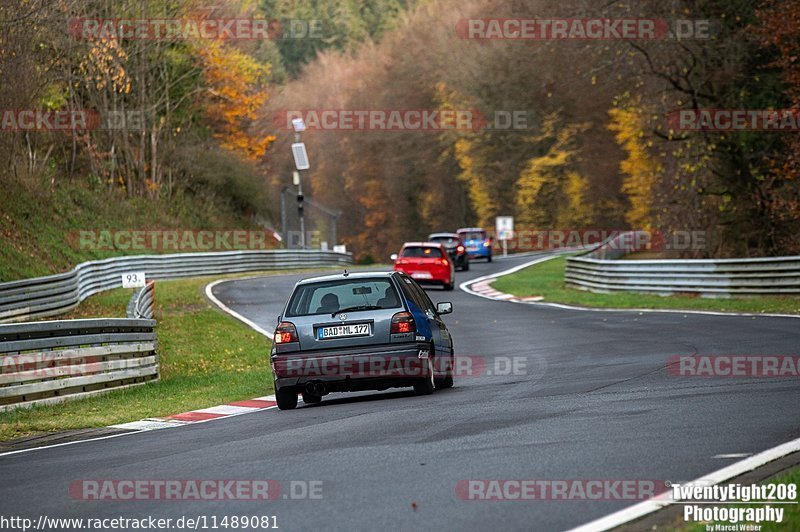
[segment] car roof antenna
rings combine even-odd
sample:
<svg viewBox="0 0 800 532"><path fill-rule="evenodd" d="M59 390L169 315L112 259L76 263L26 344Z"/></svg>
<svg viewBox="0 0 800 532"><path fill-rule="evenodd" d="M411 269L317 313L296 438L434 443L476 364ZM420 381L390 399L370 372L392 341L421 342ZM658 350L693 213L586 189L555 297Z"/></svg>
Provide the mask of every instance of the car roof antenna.
<svg viewBox="0 0 800 532"><path fill-rule="evenodd" d="M350 274L349 273L345 267L344 271L343 276L346 277Z"/></svg>

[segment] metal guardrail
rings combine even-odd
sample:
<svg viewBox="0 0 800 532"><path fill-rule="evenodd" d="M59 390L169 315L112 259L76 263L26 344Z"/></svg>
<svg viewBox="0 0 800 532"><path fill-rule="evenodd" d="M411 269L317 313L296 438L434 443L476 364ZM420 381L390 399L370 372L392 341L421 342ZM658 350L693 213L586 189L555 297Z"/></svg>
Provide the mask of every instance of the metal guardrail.
<svg viewBox="0 0 800 532"><path fill-rule="evenodd" d="M122 274L144 271L149 281L144 287L134 292L126 309L127 318L64 320L0 325L0 410L35 404L50 403L99 393L123 386L139 384L159 378L159 358L157 352L154 313L155 279L179 278L228 273L343 264L352 263L350 254L311 250L264 250L120 257L83 263L66 273L0 284L0 322L14 322L67 312L88 297L104 290L120 287Z"/></svg>
<svg viewBox="0 0 800 532"><path fill-rule="evenodd" d="M118 319L98 319L47 321L20 324L0 325L0 410L45 403L59 402L68 398L100 393L117 387L138 384L157 379L159 375L159 358L156 352L155 319Z"/></svg>
<svg viewBox="0 0 800 532"><path fill-rule="evenodd" d="M144 271L148 279L163 279L291 268L351 264L352 255L328 251L306 250L254 250L241 251L126 256L81 263L69 272L43 277L0 283L0 323L10 323L24 321L34 318L47 317L65 313L93 294L121 286L121 274Z"/></svg>
<svg viewBox="0 0 800 532"><path fill-rule="evenodd" d="M697 294L706 297L724 297L735 295L800 294L800 256L738 259L612 260L638 247L630 247L630 242L636 242L637 231L617 235L592 252L567 259L565 278L566 283L581 289L600 292L632 291L667 295L679 293Z"/></svg>
<svg viewBox="0 0 800 532"><path fill-rule="evenodd" d="M137 318L154 319L155 282L151 280L146 283L146 285L133 293L126 308L126 316L129 318Z"/></svg>

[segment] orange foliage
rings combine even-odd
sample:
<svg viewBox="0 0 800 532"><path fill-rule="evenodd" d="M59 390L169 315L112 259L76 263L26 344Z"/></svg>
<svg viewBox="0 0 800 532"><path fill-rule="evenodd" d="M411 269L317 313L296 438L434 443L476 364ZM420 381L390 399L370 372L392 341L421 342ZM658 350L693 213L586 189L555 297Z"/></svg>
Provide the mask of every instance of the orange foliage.
<svg viewBox="0 0 800 532"><path fill-rule="evenodd" d="M276 137L269 135L261 135L250 130L250 123L258 117L258 112L267 101L266 80L269 73L269 66L260 64L250 56L230 46L217 41L203 44L197 51L202 65L202 70L205 83L209 88L205 100L205 113L215 131L215 135L224 147L243 154L251 160L259 160Z"/></svg>

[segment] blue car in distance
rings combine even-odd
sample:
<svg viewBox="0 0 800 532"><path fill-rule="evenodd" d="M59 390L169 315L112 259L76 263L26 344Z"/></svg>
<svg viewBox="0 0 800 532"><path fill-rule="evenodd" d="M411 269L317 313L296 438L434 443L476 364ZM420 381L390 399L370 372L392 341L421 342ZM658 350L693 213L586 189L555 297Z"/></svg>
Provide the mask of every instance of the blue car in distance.
<svg viewBox="0 0 800 532"><path fill-rule="evenodd" d="M277 404L280 410L296 408L299 393L306 404L319 403L328 393L367 390L383 390L393 387L413 387L417 395L427 395L438 389L451 387L453 383L453 341L441 316L452 312L452 304L448 302L433 304L427 295L411 277L401 271L347 273L304 279L296 284L276 327L270 358Z"/></svg>
<svg viewBox="0 0 800 532"><path fill-rule="evenodd" d="M456 232L466 247L467 253L470 259L479 258L485 258L488 262L492 262L492 250L493 240L487 233L487 231L481 228L460 228Z"/></svg>

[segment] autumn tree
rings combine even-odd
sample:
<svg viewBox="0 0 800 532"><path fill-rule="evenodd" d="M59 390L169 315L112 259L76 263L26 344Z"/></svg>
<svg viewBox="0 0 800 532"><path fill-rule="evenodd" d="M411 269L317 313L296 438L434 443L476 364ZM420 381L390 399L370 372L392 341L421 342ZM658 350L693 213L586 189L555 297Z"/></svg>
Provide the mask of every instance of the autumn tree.
<svg viewBox="0 0 800 532"><path fill-rule="evenodd" d="M222 146L241 153L251 160L257 160L263 157L268 147L274 140L274 136L257 134L250 130L250 125L266 102L268 95L265 84L269 74L269 66L260 64L255 59L231 46L218 41L213 41L197 48L196 52L201 62L204 82L207 88L203 100L206 114L216 137L220 139Z"/></svg>
<svg viewBox="0 0 800 532"><path fill-rule="evenodd" d="M626 152L626 157L620 164L620 169L625 175L622 189L629 199L630 207L624 215L630 227L640 230L650 230L656 225L655 198L657 183L661 176L661 169L657 160L652 153L653 142L646 132L647 123L645 117L646 110L642 108L641 100L623 101L609 111L611 119L609 127L615 134L617 141Z"/></svg>
<svg viewBox="0 0 800 532"><path fill-rule="evenodd" d="M520 223L537 228L547 228L585 226L592 221L591 198L587 180L576 171L576 161L578 154L577 135L588 126L581 124L564 124L558 115L554 113L544 117L541 133L531 137L531 143L536 145L541 154L530 159L517 180L517 212Z"/></svg>

